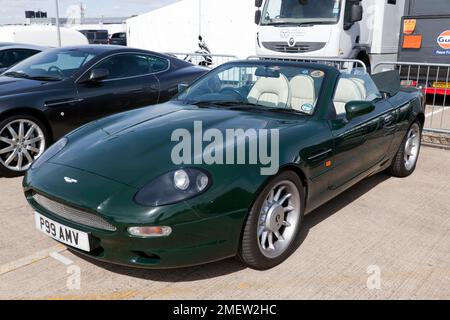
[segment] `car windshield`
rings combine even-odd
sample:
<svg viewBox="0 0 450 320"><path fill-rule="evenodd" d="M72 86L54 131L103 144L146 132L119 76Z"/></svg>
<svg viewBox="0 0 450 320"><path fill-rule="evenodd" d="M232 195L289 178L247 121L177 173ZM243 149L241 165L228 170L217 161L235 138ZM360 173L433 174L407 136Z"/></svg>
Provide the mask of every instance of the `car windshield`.
<svg viewBox="0 0 450 320"><path fill-rule="evenodd" d="M341 0L266 0L262 15L261 25L292 24L330 24L338 22L341 8Z"/></svg>
<svg viewBox="0 0 450 320"><path fill-rule="evenodd" d="M56 81L65 79L72 76L76 72L83 66L95 57L97 55L92 51L86 52L74 49L63 50L59 49L41 53L23 61L7 71L4 75L10 77L35 79L40 80Z"/></svg>
<svg viewBox="0 0 450 320"><path fill-rule="evenodd" d="M251 110L272 111L281 112L285 111L310 115L314 112L325 75L324 71L313 68L279 64L269 62L265 64L249 62L245 64L240 63L224 65L215 69L199 80L175 98L179 101L204 107L235 108L241 108Z"/></svg>

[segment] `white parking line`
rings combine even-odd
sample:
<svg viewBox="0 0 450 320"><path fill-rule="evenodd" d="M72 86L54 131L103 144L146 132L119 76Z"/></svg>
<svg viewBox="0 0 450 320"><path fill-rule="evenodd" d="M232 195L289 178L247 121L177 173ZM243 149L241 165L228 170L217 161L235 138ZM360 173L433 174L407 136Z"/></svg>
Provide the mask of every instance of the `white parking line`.
<svg viewBox="0 0 450 320"><path fill-rule="evenodd" d="M57 252L52 252L51 254L50 252L50 257L51 257L65 265L68 266L74 263L73 262L73 261L65 257Z"/></svg>
<svg viewBox="0 0 450 320"><path fill-rule="evenodd" d="M7 273L11 272L47 258L53 253L59 253L67 250L65 246L59 245L40 251L28 256L12 262L0 266L0 275L3 275Z"/></svg>

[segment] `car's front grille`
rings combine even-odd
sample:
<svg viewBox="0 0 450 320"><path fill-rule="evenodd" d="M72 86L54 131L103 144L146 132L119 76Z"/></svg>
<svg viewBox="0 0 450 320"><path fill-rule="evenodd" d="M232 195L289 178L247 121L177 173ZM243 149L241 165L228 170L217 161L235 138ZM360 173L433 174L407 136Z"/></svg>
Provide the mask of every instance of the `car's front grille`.
<svg viewBox="0 0 450 320"><path fill-rule="evenodd" d="M108 222L102 218L95 214L71 207L60 203L43 196L39 194L33 194L33 200L43 208L54 214L70 221L74 222L78 224L84 225L98 229L110 231L116 231L116 228Z"/></svg>
<svg viewBox="0 0 450 320"><path fill-rule="evenodd" d="M273 51L284 53L303 53L315 51L319 50L325 47L326 43L318 42L299 42L291 46L286 42L262 42L262 45L267 49Z"/></svg>

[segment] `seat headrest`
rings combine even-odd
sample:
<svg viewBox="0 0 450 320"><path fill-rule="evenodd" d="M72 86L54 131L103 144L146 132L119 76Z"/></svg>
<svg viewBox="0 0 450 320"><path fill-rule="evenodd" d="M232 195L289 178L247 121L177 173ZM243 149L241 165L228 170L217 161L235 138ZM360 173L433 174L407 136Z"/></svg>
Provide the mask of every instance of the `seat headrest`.
<svg viewBox="0 0 450 320"><path fill-rule="evenodd" d="M341 78L338 83L334 99L335 102L339 102L346 103L350 101L364 100L363 99L362 94L358 86L355 82L350 79L345 78Z"/></svg>
<svg viewBox="0 0 450 320"><path fill-rule="evenodd" d="M292 97L306 99L315 100L315 90L314 81L311 76L305 75L298 75L291 79L290 83L291 89L291 93Z"/></svg>
<svg viewBox="0 0 450 320"><path fill-rule="evenodd" d="M288 103L290 96L290 92L289 83L286 77L282 73L278 78L274 78L264 77L258 79L249 93L248 98L250 102L258 103L270 107L277 107L284 108Z"/></svg>

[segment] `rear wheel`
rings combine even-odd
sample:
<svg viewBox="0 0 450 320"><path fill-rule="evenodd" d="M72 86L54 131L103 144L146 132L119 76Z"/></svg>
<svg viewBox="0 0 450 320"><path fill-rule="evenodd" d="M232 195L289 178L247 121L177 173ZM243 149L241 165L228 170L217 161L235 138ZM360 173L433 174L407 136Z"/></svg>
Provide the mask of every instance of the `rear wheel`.
<svg viewBox="0 0 450 320"><path fill-rule="evenodd" d="M15 115L0 121L0 175L9 177L22 175L32 165L33 161L42 155L48 144L48 134L46 129L40 120L32 116L26 115Z"/></svg>
<svg viewBox="0 0 450 320"><path fill-rule="evenodd" d="M403 141L401 146L396 155L391 166L388 170L390 174L396 177L408 177L415 171L420 152L422 135L422 129L420 123L417 121L413 123Z"/></svg>
<svg viewBox="0 0 450 320"><path fill-rule="evenodd" d="M287 171L281 173L270 181L261 192L251 209L245 225L238 255L241 260L248 266L255 269L262 270L271 268L279 264L289 257L296 247L298 237L300 228L303 221L304 201L304 194L302 182L294 172Z"/></svg>

